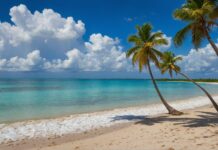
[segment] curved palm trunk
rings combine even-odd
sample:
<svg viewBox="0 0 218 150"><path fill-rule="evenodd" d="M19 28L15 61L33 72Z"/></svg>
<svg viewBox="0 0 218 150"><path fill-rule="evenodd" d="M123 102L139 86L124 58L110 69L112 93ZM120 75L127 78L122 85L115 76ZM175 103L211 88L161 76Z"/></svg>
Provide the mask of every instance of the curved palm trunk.
<svg viewBox="0 0 218 150"><path fill-rule="evenodd" d="M212 103L217 112L218 112L218 106L215 101L212 97L206 90L207 89L205 89L193 80L184 74L180 72L177 72L184 77L189 80L194 84L197 86L205 93Z"/></svg>
<svg viewBox="0 0 218 150"><path fill-rule="evenodd" d="M158 94L158 95L160 98L162 102L167 109L169 113L170 114L175 115L179 115L183 114L183 113L175 109L166 102L166 101L159 90L158 86L157 85L152 72L151 69L149 61L148 62L148 68L150 76L152 80L153 86L154 84L155 89Z"/></svg>
<svg viewBox="0 0 218 150"><path fill-rule="evenodd" d="M213 41L209 34L207 29L205 29L205 34L210 44L213 48L217 56L218 56L218 48L214 42Z"/></svg>

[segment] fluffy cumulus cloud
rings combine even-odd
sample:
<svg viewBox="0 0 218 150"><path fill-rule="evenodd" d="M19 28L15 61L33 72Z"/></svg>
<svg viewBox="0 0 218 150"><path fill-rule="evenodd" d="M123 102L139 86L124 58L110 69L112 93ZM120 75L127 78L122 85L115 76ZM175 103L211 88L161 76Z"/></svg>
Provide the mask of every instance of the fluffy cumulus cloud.
<svg viewBox="0 0 218 150"><path fill-rule="evenodd" d="M214 72L212 73L218 72L218 61L217 56L216 56L214 51L210 44L209 44L202 48L200 48L196 51L195 49L191 49L187 55L185 56L181 56L183 57L183 61L180 64L184 70L184 71L189 72L202 72L200 73ZM217 45L218 47L218 44Z"/></svg>
<svg viewBox="0 0 218 150"><path fill-rule="evenodd" d="M33 15L29 10L28 10L26 6L21 4L22 5L12 7L10 10L11 21L15 24L15 26L10 26L15 28L14 29L21 33L24 33L24 37L21 41L17 41L16 45L17 44L22 41L26 41L31 39L37 36L42 38L49 37L66 40L64 39L76 39L80 37L84 32L85 31L84 24L82 21L75 22L73 18L72 17L62 18L61 15L55 12L51 9L44 9L41 13L37 11L35 11Z"/></svg>
<svg viewBox="0 0 218 150"><path fill-rule="evenodd" d="M24 58L23 58L16 56L11 58L7 60L8 59L0 59L0 70L11 71L29 71L34 69L40 62L42 58L41 59L39 50L35 50L31 52L27 54L28 55Z"/></svg>
<svg viewBox="0 0 218 150"><path fill-rule="evenodd" d="M64 18L59 13L55 12L51 9L44 9L42 12L36 11L32 13L26 6L21 4L17 6L12 7L9 14L13 23L4 22L0 23L0 71L25 71L38 70L42 69L48 71L70 70L85 71L111 71L124 70L128 69L130 63L126 59L125 54L122 50L122 48L119 44L119 39L100 34L92 34L87 42L84 42L82 38L85 32L85 25L81 20L76 21L71 17Z"/></svg>
<svg viewBox="0 0 218 150"><path fill-rule="evenodd" d="M78 69L78 61L80 61L81 52L77 49L75 49L68 51L66 54L66 56L67 58L63 60L59 59L55 59L51 61L45 61L44 65L43 66L44 69L52 71L56 71L66 69L75 68L73 69Z"/></svg>
<svg viewBox="0 0 218 150"><path fill-rule="evenodd" d="M79 69L85 71L110 71L125 70L129 69L130 66L126 59L126 56L124 52L122 52L122 47L119 46L119 41L116 37L116 39L111 38L107 36L103 36L102 34L92 34L90 37L89 42L85 42L85 50L86 51L82 52L77 49L74 49L67 52L66 55L66 59L63 60L59 59L53 59L55 60L45 62L44 67L45 69L50 70L56 70L73 68L74 69Z"/></svg>
<svg viewBox="0 0 218 150"><path fill-rule="evenodd" d="M29 53L35 49L39 49L42 57L46 57L47 59L56 58L63 58L66 56L63 54L74 46L78 48L82 48L81 41L82 41L82 37L85 32L85 24L81 21L76 21L71 17L64 18L59 14L55 12L51 9L45 9L41 12L36 11L33 13L30 12L26 6L21 4L22 5L12 7L10 10L10 13L12 24L5 22L0 23L0 56L5 58L9 58L13 56L24 57Z"/></svg>
<svg viewBox="0 0 218 150"><path fill-rule="evenodd" d="M85 42L85 46L87 50L87 53L83 55L84 57L83 63L82 61L81 63L81 67L85 70L93 71L104 70L113 70L111 71L119 70L128 69L128 65L125 53L123 51L122 53L122 48L123 47L119 46L119 39L113 39L107 36L104 36L100 34L92 34L90 37L89 42Z"/></svg>

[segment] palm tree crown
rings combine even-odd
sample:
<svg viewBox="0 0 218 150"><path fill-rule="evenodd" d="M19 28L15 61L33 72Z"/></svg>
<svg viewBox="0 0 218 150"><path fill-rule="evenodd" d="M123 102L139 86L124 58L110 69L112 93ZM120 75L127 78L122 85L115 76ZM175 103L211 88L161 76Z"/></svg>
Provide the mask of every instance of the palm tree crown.
<svg viewBox="0 0 218 150"><path fill-rule="evenodd" d="M132 60L133 65L137 62L139 66L139 70L142 71L144 66L147 65L149 60L151 60L158 68L159 66L159 59L157 58L161 57L162 53L158 50L157 51L156 47L162 45L167 45L168 43L168 42L164 37L163 39L163 34L162 32L158 32L152 33L152 26L149 24L145 24L141 27L139 26L135 27L137 28L137 35L133 35L128 38L128 41L134 44L134 46L130 49L127 52L127 57L129 57L132 55L133 55Z"/></svg>
<svg viewBox="0 0 218 150"><path fill-rule="evenodd" d="M173 15L176 19L184 21L188 23L185 27L178 32L176 34L174 38L174 42L176 46L177 46L181 45L189 32L191 32L192 36L192 42L197 50L201 44L203 39L208 38L206 39L211 40L209 33L211 30L212 26L218 26L218 22L217 24L216 20L218 17L218 9L217 0L187 0L187 4L186 2L180 9L176 9ZM218 51L214 46L216 45L212 45L214 49L216 51Z"/></svg>
<svg viewBox="0 0 218 150"><path fill-rule="evenodd" d="M164 51L162 58L161 57L162 61L160 64L161 69L161 73L163 74L168 71L170 75L171 79L173 75L173 72L178 73L176 72L180 72L181 68L177 65L176 66L177 61L183 60L181 59L183 58L179 56L175 56L175 54L170 51L166 51L165 53Z"/></svg>

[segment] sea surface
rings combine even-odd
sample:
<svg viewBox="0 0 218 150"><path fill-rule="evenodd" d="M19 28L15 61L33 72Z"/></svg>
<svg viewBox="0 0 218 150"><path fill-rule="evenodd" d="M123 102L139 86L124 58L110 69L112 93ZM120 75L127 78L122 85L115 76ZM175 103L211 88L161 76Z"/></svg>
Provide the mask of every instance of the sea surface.
<svg viewBox="0 0 218 150"><path fill-rule="evenodd" d="M150 80L120 80L110 79L104 80L82 79L80 80L70 79L6 79L0 79L0 123L14 122L23 120L34 119L51 118L66 115L81 113L92 112L117 108L135 106L139 106L159 102L159 99ZM204 95L204 93L191 83L185 82L166 82L162 81L157 83L165 98L169 101L177 101ZM218 85L212 84L200 83L212 94L218 94Z"/></svg>

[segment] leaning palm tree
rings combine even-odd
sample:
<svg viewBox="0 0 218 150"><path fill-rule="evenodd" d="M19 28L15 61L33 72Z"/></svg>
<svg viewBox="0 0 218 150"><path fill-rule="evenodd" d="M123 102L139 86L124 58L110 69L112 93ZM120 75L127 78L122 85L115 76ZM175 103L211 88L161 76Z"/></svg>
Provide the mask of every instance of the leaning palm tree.
<svg viewBox="0 0 218 150"><path fill-rule="evenodd" d="M194 45L196 49L198 49L204 39L207 39L214 50L217 56L218 56L218 49L216 45L209 34L213 26L214 26L218 27L218 23L216 22L218 17L218 0L187 0L187 1L180 9L176 9L173 15L176 19L181 20L186 22L187 24L184 28L177 32L174 38L174 44L177 46L183 45L182 44L188 33L191 33L192 37L192 42Z"/></svg>
<svg viewBox="0 0 218 150"><path fill-rule="evenodd" d="M173 72L177 74L179 74L184 77L188 80L190 81L198 87L205 93L212 103L214 107L217 111L218 113L218 106L215 101L212 97L207 90L193 80L183 73L181 71L180 67L177 65L175 64L179 61L182 60L182 57L176 56L171 52L169 51L165 51L167 52L164 52L161 59L163 61L160 64L161 69L161 73L163 74L168 71L171 78L173 77Z"/></svg>
<svg viewBox="0 0 218 150"><path fill-rule="evenodd" d="M162 53L155 48L156 47L162 45L166 45L168 44L167 40L163 38L163 33L161 32L152 33L152 26L149 24L145 24L141 27L139 26L135 27L137 28L137 35L133 35L128 38L128 41L133 43L135 45L130 49L126 52L127 57L133 56L132 57L132 62L134 66L137 62L138 63L139 71L141 72L146 65L153 83L157 93L165 107L166 107L169 113L169 114L176 115L180 115L183 113L178 111L168 104L162 95L157 85L152 72L150 64L152 61L158 69L159 67L159 57L160 59Z"/></svg>

